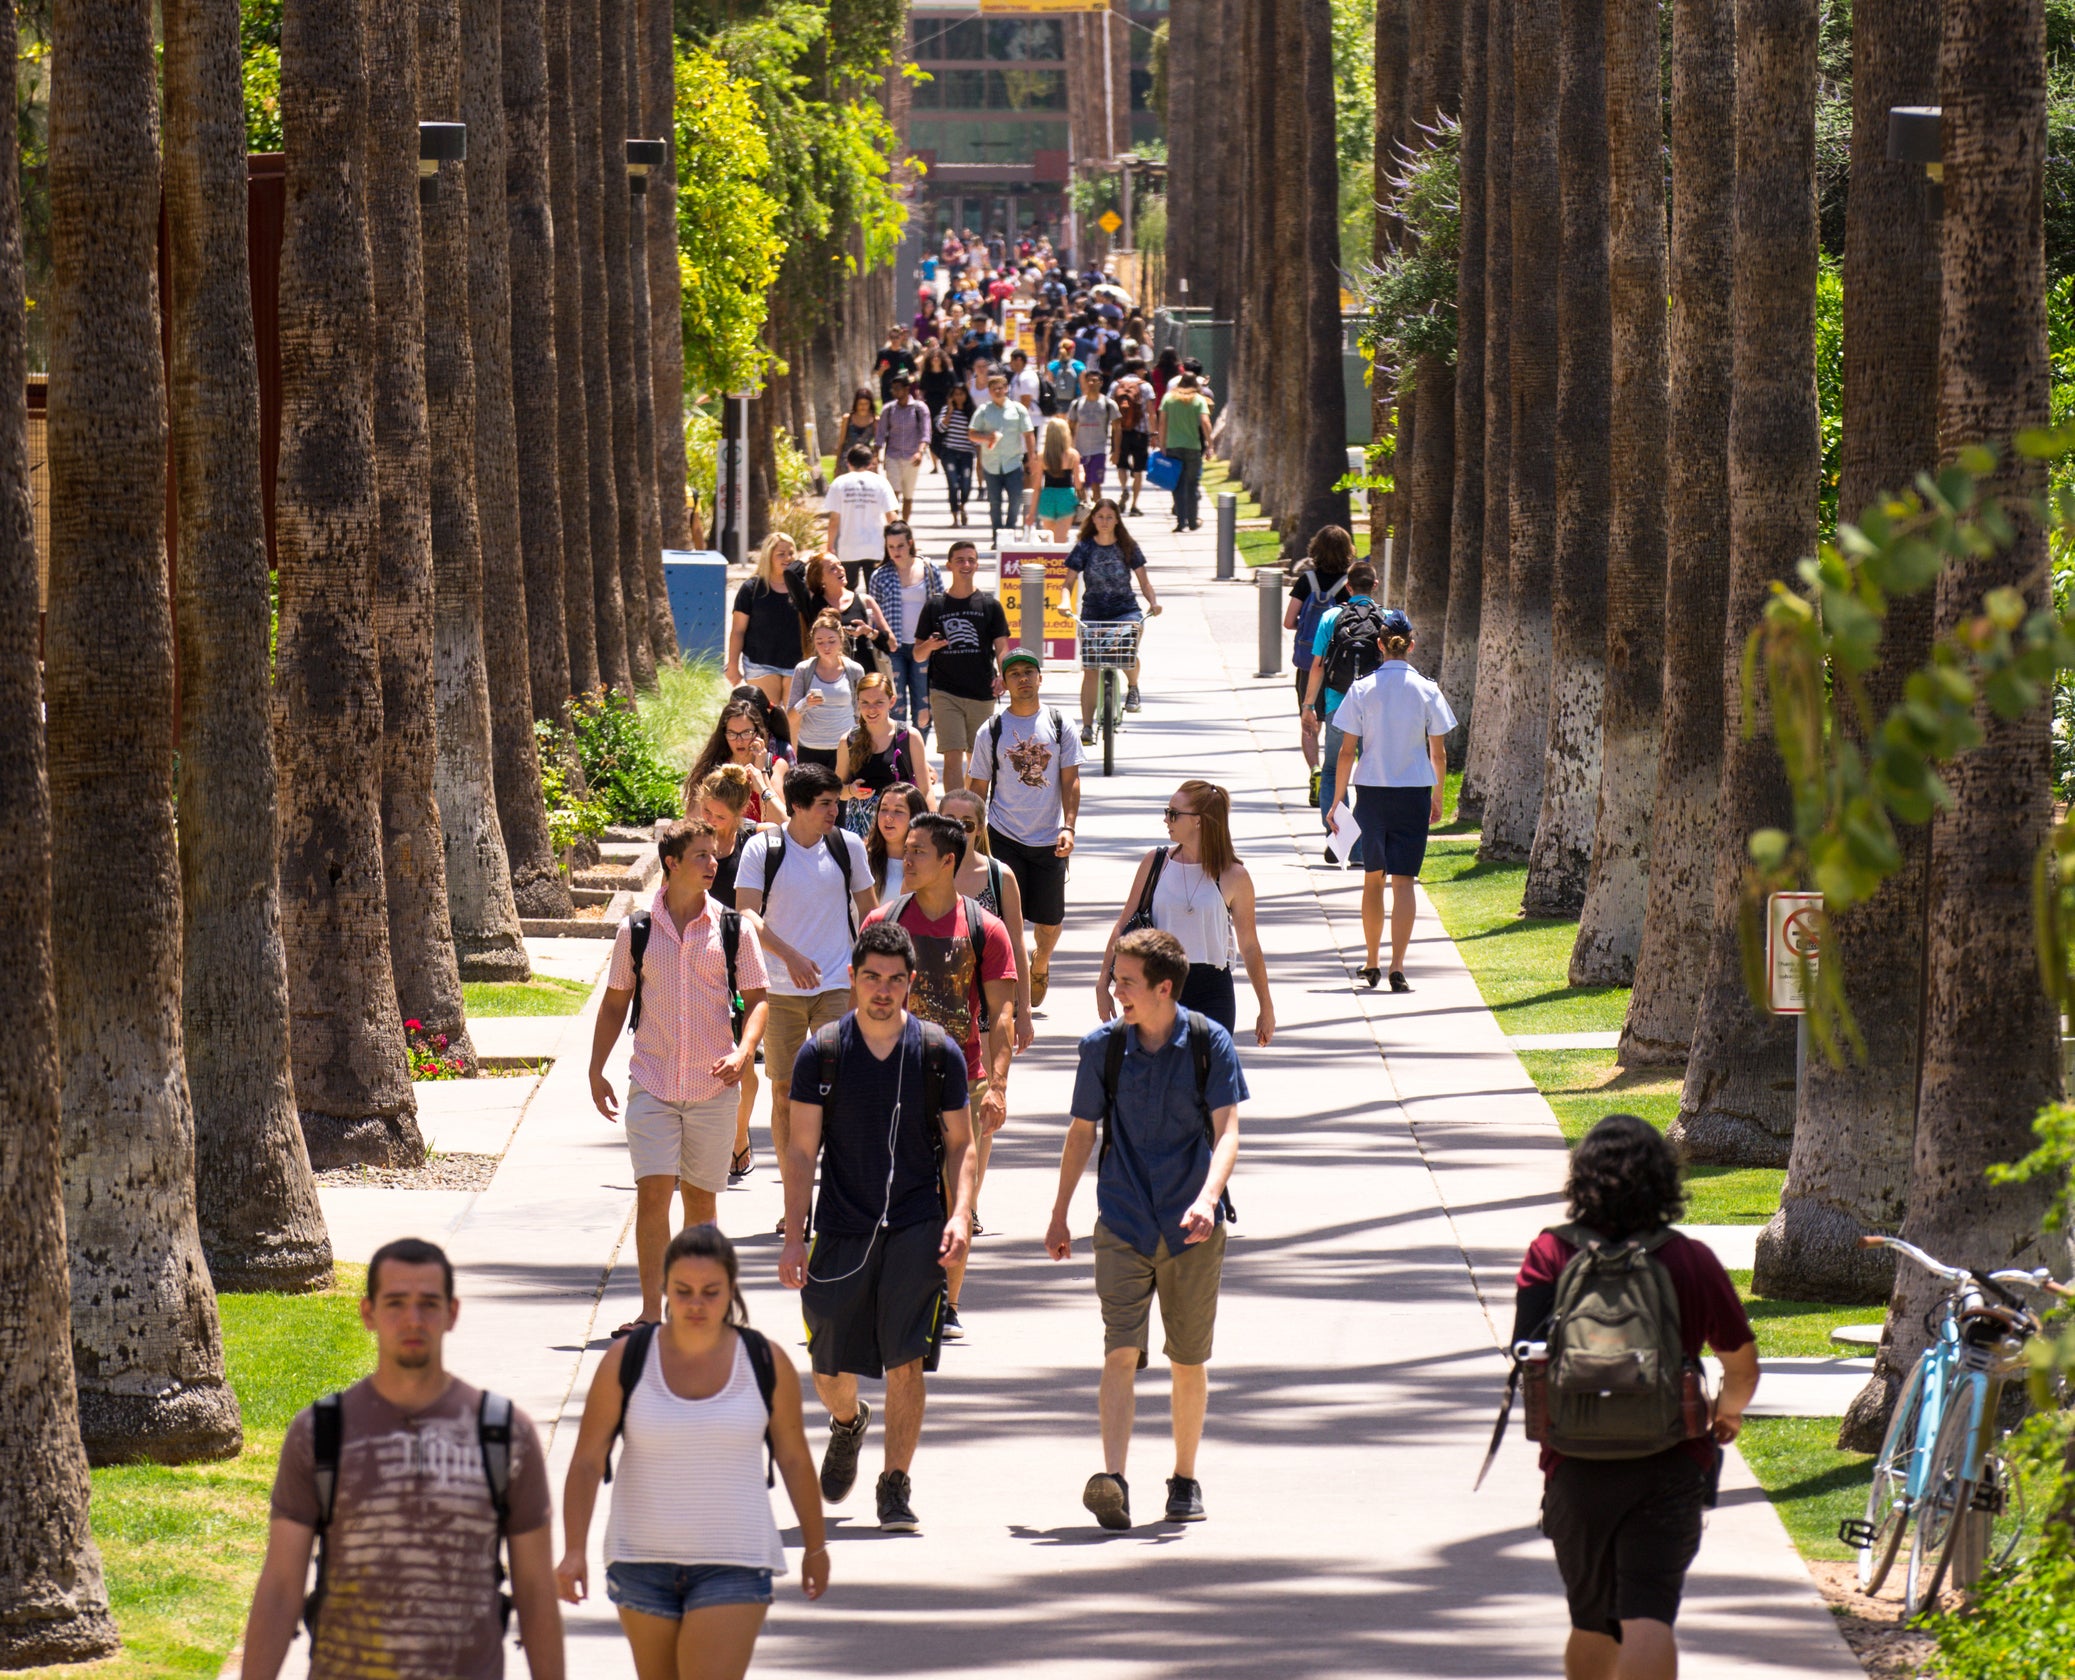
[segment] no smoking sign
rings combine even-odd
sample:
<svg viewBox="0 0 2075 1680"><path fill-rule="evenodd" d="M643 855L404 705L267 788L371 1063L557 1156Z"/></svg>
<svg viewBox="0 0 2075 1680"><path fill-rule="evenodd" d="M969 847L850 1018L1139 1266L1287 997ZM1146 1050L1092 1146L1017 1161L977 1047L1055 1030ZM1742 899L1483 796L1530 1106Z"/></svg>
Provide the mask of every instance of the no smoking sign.
<svg viewBox="0 0 2075 1680"><path fill-rule="evenodd" d="M1820 955L1823 895L1816 892L1778 892L1768 897L1767 965L1769 986L1768 1005L1774 1014L1803 1014L1808 1008L1806 981L1812 982Z"/></svg>

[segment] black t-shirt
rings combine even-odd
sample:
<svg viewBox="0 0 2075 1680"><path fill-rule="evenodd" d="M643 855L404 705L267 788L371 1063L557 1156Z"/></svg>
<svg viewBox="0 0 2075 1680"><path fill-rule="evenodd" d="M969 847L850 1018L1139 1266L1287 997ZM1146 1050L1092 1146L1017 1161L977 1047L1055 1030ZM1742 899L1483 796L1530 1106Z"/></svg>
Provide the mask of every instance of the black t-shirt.
<svg viewBox="0 0 2075 1680"><path fill-rule="evenodd" d="M922 607L915 633L917 640L942 634L950 645L934 652L929 659L930 686L961 698L981 700L993 699L994 642L1010 633L1004 610L993 593L977 589L963 600L947 592L930 597Z"/></svg>
<svg viewBox="0 0 2075 1680"><path fill-rule="evenodd" d="M733 610L748 617L742 650L743 657L756 664L791 670L801 659L801 617L789 592L773 589L754 576L743 583L736 593Z"/></svg>
<svg viewBox="0 0 2075 1680"><path fill-rule="evenodd" d="M926 368L916 378L923 401L933 416L942 409L950 391L959 379L956 371L948 366L940 368Z"/></svg>
<svg viewBox="0 0 2075 1680"><path fill-rule="evenodd" d="M840 1235L867 1235L884 1219L891 1229L943 1218L944 1209L936 1159L941 1117L927 1113L923 1039L920 1021L910 1016L898 1049L881 1062L861 1039L854 1013L842 1018L834 1076L825 1104L820 1089L820 1063L812 1035L801 1048L793 1068L790 1098L794 1103L823 1104L820 1189L813 1221L817 1229ZM955 1052L946 1058L941 1089L942 1108L952 1112L968 1105L964 1058ZM891 1188L888 1184L890 1130L893 1136Z"/></svg>
<svg viewBox="0 0 2075 1680"><path fill-rule="evenodd" d="M725 856L718 859L715 879L708 896L729 909L735 909L735 887L737 873L745 845L759 831L755 823L744 820L740 826L733 849Z"/></svg>
<svg viewBox="0 0 2075 1680"><path fill-rule="evenodd" d="M916 365L916 355L912 349L883 346L878 353L877 368L882 402L891 400L891 378L897 373L913 376Z"/></svg>

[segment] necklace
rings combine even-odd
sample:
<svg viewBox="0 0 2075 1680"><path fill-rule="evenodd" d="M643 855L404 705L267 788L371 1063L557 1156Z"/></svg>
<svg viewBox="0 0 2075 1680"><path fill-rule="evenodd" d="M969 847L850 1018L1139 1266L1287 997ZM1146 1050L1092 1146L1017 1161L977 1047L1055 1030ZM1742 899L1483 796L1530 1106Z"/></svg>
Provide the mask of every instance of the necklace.
<svg viewBox="0 0 2075 1680"><path fill-rule="evenodd" d="M1192 859L1187 859L1178 855L1172 860L1178 864L1197 869L1198 873L1197 882L1184 886L1184 910L1193 911L1202 882L1207 879L1199 864ZM1178 846L1177 853L1181 850Z"/></svg>

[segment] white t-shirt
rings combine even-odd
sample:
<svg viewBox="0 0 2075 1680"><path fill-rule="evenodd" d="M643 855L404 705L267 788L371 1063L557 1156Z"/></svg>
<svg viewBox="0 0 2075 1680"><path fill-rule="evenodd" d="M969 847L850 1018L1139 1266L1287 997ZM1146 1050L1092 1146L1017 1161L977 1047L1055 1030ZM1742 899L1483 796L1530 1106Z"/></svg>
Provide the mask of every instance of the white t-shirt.
<svg viewBox="0 0 2075 1680"><path fill-rule="evenodd" d="M1040 392L1040 376L1036 369L1027 365L1022 372L1009 372L1009 396L1035 413Z"/></svg>
<svg viewBox="0 0 2075 1680"><path fill-rule="evenodd" d="M826 494L822 512L839 514L836 552L839 560L846 563L875 562L884 554L884 514L898 512L899 501L886 477L875 471L847 471L834 478Z"/></svg>
<svg viewBox="0 0 2075 1680"><path fill-rule="evenodd" d="M1447 734L1458 722L1439 687L1402 660L1387 660L1375 671L1355 682L1332 715L1332 725L1346 734L1360 737L1360 755L1350 785L1373 787L1432 787L1435 780L1427 742L1430 736Z"/></svg>
<svg viewBox="0 0 2075 1680"><path fill-rule="evenodd" d="M784 830L760 833L744 843L736 881L737 889L766 893L760 915L771 930L820 969L820 984L808 990L794 985L784 962L774 957L768 964L768 990L776 996L809 996L850 986L849 956L854 939L855 907L850 894L872 888L871 874L863 840L844 830L832 831L831 840L846 849L850 862L847 888L842 870L826 842L804 848ZM786 852L774 892L766 890L767 860L780 847Z"/></svg>
<svg viewBox="0 0 2075 1680"><path fill-rule="evenodd" d="M996 774L993 720L978 728L969 776L989 783L989 826L1027 846L1052 847L1063 827L1060 770L1081 765L1084 759L1077 733L1061 713L1043 706L1034 716L1023 717L1006 710L1000 712L1002 773Z"/></svg>

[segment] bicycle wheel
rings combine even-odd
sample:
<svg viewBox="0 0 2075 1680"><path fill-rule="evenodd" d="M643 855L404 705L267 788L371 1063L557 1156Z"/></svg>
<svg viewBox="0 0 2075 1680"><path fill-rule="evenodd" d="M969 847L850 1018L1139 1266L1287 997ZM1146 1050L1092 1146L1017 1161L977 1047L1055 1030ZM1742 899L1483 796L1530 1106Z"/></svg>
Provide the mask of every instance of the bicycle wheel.
<svg viewBox="0 0 2075 1680"><path fill-rule="evenodd" d="M1921 1446L1918 1437L1924 1409L1925 1359L1920 1357L1899 1393L1885 1437L1874 1464L1872 1483L1869 1487L1864 1520L1873 1537L1858 1554L1859 1588L1869 1596L1878 1594L1891 1570L1910 1519L1909 1487L1911 1471Z"/></svg>
<svg viewBox="0 0 2075 1680"><path fill-rule="evenodd" d="M1101 712L1102 770L1105 777L1113 776L1115 759L1115 738L1117 726L1117 672L1106 667L1101 674L1100 708Z"/></svg>
<svg viewBox="0 0 2075 1680"><path fill-rule="evenodd" d="M2023 1484L2016 1466L1999 1451L1985 1456L1969 1508L1963 1515L1949 1585L1972 1589L1987 1572L2011 1563L2027 1524Z"/></svg>
<svg viewBox="0 0 2075 1680"><path fill-rule="evenodd" d="M1912 1513L1909 1567L1905 1583L1905 1615L1911 1618L1935 1606L1948 1577L1973 1502L1976 1482L1969 1465L1975 1437L1979 1374L1973 1374L1954 1385L1922 1482L1923 1491Z"/></svg>

